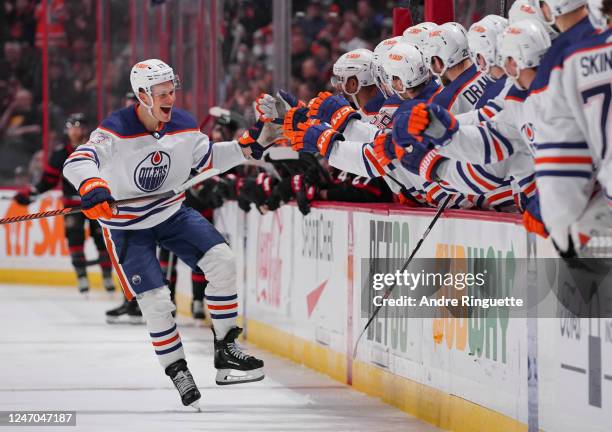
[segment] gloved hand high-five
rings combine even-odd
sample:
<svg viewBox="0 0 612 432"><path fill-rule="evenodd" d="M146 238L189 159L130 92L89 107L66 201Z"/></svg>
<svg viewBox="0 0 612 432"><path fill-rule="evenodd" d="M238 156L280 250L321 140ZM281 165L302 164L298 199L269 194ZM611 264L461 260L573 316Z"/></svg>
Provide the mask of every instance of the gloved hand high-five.
<svg viewBox="0 0 612 432"><path fill-rule="evenodd" d="M410 131L409 123L412 118L412 112L402 112L396 116L392 133L392 137L395 144L404 148L404 153L401 158L402 165L409 171L424 178L429 181L438 181L437 172L440 163L448 159L439 155L434 145L427 139L418 141Z"/></svg>
<svg viewBox="0 0 612 432"><path fill-rule="evenodd" d="M284 118L283 130L284 136L291 140L292 140L295 133L301 130L299 126L300 123L305 123L309 121L308 116L308 108L304 107L292 107L286 114Z"/></svg>
<svg viewBox="0 0 612 432"><path fill-rule="evenodd" d="M373 143L373 148L375 156L379 163L383 166L385 166L395 159L401 160L405 153L405 149L394 142L391 133L387 133L385 134L379 134L375 139Z"/></svg>
<svg viewBox="0 0 612 432"><path fill-rule="evenodd" d="M335 130L328 123L315 124L299 123L300 131L294 133L292 140L292 147L294 151L313 153L318 153L327 159L330 156L334 141L339 140L344 140L343 135Z"/></svg>
<svg viewBox="0 0 612 432"><path fill-rule="evenodd" d="M435 144L442 145L447 143L457 131L459 126L457 121L453 114L437 104L430 104L420 103L412 108L408 125L408 132L414 136L420 142L424 136L428 138Z"/></svg>
<svg viewBox="0 0 612 432"><path fill-rule="evenodd" d="M329 123L334 130L342 133L351 119L360 119L361 115L357 112L343 96L333 95L328 92L320 92L309 104L309 109L308 116L316 118L322 122Z"/></svg>
<svg viewBox="0 0 612 432"><path fill-rule="evenodd" d="M245 131L238 141L243 148L250 148L252 157L257 160L261 159L262 156L266 149L273 145L277 141L283 138L282 129L280 125L269 122L265 122L258 120L249 130Z"/></svg>
<svg viewBox="0 0 612 432"><path fill-rule="evenodd" d="M293 95L281 89L277 93L275 97L271 95L263 93L255 100L253 107L258 119L264 123L271 122L282 125L286 114L291 108L301 107L305 106L304 102L300 101Z"/></svg>
<svg viewBox="0 0 612 432"><path fill-rule="evenodd" d="M104 179L95 177L84 181L79 188L79 193L81 196L81 206L83 214L90 219L97 219L101 218L108 219L112 219L113 211L110 204L115 201L111 194L110 187Z"/></svg>

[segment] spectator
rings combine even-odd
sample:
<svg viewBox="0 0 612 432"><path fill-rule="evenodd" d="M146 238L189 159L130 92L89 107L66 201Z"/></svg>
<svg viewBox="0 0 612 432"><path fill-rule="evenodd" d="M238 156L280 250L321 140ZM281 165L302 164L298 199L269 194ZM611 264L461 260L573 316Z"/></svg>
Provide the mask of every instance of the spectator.
<svg viewBox="0 0 612 432"><path fill-rule="evenodd" d="M69 67L57 60L50 61L49 70L49 92L51 102L61 107L65 111L75 110L73 105L74 101L74 82L68 77L69 73Z"/></svg>
<svg viewBox="0 0 612 432"><path fill-rule="evenodd" d="M375 45L380 41L380 37L383 28L384 14L375 14L373 8L368 0L359 0L357 7L357 13L359 18L359 22L362 23L362 35L364 39Z"/></svg>
<svg viewBox="0 0 612 432"><path fill-rule="evenodd" d="M24 42L30 46L34 46L34 42L36 27L36 21L34 15L34 2L30 0L16 0L14 1L5 1L4 10L6 13L6 35L4 35L8 40L12 40Z"/></svg>
<svg viewBox="0 0 612 432"><path fill-rule="evenodd" d="M351 51L355 49L362 48L368 48L370 47L367 42L360 38L357 33L357 26L355 22L349 21L345 21L341 27L339 31L340 41L341 39L340 48L346 52Z"/></svg>
<svg viewBox="0 0 612 432"><path fill-rule="evenodd" d="M291 64L292 74L293 78L301 76L301 66L302 62L308 58L308 45L303 33L301 27L294 26L292 30L291 41Z"/></svg>
<svg viewBox="0 0 612 432"><path fill-rule="evenodd" d="M305 19L301 23L301 27L306 37L310 42L314 41L321 30L325 27L326 23L322 16L322 8L320 0L313 0L308 3L306 11L306 15Z"/></svg>
<svg viewBox="0 0 612 432"><path fill-rule="evenodd" d="M4 111L0 117L0 125L1 149L3 156L0 160L0 177L5 178L12 178L13 176L15 167L27 165L30 159L36 150L40 149L41 135L41 119L39 113L34 109L33 97L32 93L28 90L21 88L16 92L14 99Z"/></svg>
<svg viewBox="0 0 612 432"><path fill-rule="evenodd" d="M18 82L21 86L30 89L34 89L36 81L40 81L40 72L36 61L24 51L21 43L16 41L6 41L3 46L3 51L4 57L0 62L0 79L12 83Z"/></svg>

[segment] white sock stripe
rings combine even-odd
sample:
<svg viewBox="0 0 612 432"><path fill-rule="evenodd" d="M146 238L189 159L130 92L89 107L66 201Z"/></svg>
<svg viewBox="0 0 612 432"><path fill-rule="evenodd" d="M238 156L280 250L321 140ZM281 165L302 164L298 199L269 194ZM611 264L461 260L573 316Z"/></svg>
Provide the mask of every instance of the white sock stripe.
<svg viewBox="0 0 612 432"><path fill-rule="evenodd" d="M155 342L163 341L166 340L170 339L174 337L178 334L178 330L174 330L174 331L168 334L163 336L155 337L151 336L151 340Z"/></svg>
<svg viewBox="0 0 612 432"><path fill-rule="evenodd" d="M227 301L213 301L206 299L206 303L210 305L217 305L221 306L224 305L228 305L237 304L238 302L236 299Z"/></svg>

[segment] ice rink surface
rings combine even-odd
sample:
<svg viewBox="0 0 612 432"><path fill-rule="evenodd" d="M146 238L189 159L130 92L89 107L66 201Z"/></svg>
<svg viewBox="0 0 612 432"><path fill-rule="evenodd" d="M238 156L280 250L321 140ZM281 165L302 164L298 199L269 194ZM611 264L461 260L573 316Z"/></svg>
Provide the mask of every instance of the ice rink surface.
<svg viewBox="0 0 612 432"><path fill-rule="evenodd" d="M104 311L120 303L118 292L111 301L106 293L94 291L86 301L73 289L30 287L14 285L0 285L0 318L2 325L0 336L0 411L19 410L56 410L77 411L77 427L50 427L0 428L4 430L94 431L245 431L358 431L427 432L439 430L375 399L359 393L327 377L246 344L247 351L265 360L267 376L264 381L242 385L219 387L214 382L212 334L208 328L195 326L192 321L182 318L179 327L189 366L202 393L200 413L182 405L177 392L158 364L144 326L105 324Z"/></svg>

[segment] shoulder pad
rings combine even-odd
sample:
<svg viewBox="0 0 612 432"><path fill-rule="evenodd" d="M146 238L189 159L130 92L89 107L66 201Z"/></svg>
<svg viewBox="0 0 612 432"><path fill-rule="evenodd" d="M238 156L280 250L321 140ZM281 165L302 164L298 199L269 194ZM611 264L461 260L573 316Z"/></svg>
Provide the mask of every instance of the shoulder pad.
<svg viewBox="0 0 612 432"><path fill-rule="evenodd" d="M142 124L138 119L136 115L136 105L127 107L114 112L101 122L99 129L110 133L121 138L127 138L137 136L148 133Z"/></svg>

